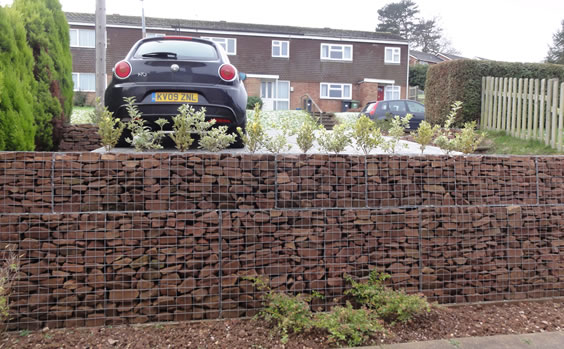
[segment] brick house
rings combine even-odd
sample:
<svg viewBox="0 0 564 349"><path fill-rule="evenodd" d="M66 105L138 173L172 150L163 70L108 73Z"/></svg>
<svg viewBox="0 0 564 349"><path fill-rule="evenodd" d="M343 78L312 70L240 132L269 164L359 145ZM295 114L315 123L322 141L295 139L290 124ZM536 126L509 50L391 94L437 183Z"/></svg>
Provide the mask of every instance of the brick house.
<svg viewBox="0 0 564 349"><path fill-rule="evenodd" d="M209 38L221 44L227 52L232 64L248 75L245 84L249 96L259 96L265 101L265 110L278 110L304 108L306 100L310 98L325 112L341 111L345 102L356 100L362 105L374 100L405 98L407 89L409 48L407 41L395 34L344 30L236 23L154 18L148 17L146 21L146 36L180 35ZM91 14L67 12L66 16L70 26L71 50L73 57L73 79L76 91L82 91L92 95L95 87L95 15ZM132 16L107 15L107 77L111 80L113 64L124 58L132 45L142 37L141 18Z"/></svg>
<svg viewBox="0 0 564 349"><path fill-rule="evenodd" d="M452 54L442 53L428 53L414 50L410 50L409 55L409 65L412 66L419 65L417 64L428 65L437 64L446 61L454 60L467 59L467 58L460 56Z"/></svg>

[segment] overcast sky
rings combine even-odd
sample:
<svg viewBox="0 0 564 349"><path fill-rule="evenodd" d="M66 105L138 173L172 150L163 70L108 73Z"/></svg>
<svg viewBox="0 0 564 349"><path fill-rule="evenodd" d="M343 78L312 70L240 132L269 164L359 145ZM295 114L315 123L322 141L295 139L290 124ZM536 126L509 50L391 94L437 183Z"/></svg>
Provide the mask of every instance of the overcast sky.
<svg viewBox="0 0 564 349"><path fill-rule="evenodd" d="M561 27L560 23L564 18L564 0L414 0L419 6L421 17L430 18L437 17L446 37L451 41L453 47L459 50L463 56L471 58L478 57L507 61L540 62L545 58L548 48L552 43L552 35ZM377 25L377 10L388 3L397 1L379 0L354 0L340 1L318 0L291 0L279 1L257 0L223 0L193 1L171 0L144 0L145 16L205 20L220 20L236 22L270 24L373 31ZM138 0L106 0L107 14L136 15L140 16L142 2ZM60 0L64 11L95 13L95 0ZM0 0L1 5L11 4L12 0Z"/></svg>

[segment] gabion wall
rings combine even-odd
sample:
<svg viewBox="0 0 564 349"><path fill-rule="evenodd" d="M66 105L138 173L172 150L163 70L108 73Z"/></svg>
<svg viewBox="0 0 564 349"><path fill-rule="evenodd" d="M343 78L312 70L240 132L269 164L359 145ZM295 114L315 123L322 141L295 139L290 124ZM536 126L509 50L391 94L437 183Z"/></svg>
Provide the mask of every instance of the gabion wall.
<svg viewBox="0 0 564 349"><path fill-rule="evenodd" d="M374 269L391 274L391 286L421 293L441 303L457 303L541 298L564 296L564 157L495 157L279 155L176 153L114 154L77 153L0 153L0 240L6 256L8 248L19 255L21 269L10 298L12 315L11 329L107 325L156 321L228 318L253 315L261 308L260 295L247 277L267 276L273 289L293 293L318 291L327 296L314 305L323 310L344 302L344 273L360 279Z"/></svg>

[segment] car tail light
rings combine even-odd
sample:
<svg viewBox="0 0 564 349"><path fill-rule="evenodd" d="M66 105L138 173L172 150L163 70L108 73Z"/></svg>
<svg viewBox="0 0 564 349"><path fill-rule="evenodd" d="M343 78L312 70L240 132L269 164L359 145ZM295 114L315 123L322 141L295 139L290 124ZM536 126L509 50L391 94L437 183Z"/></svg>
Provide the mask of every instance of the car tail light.
<svg viewBox="0 0 564 349"><path fill-rule="evenodd" d="M120 61L115 65L114 70L115 73L117 77L121 79L125 79L129 77L131 73L132 69L130 64L126 61Z"/></svg>
<svg viewBox="0 0 564 349"><path fill-rule="evenodd" d="M221 78L225 81L229 82L234 80L237 76L237 71L235 67L233 65L229 64L223 64L219 69L219 74Z"/></svg>
<svg viewBox="0 0 564 349"><path fill-rule="evenodd" d="M231 123L231 120L223 118L211 118L214 119L216 122L216 124L226 124Z"/></svg>
<svg viewBox="0 0 564 349"><path fill-rule="evenodd" d="M374 103L374 104L369 112L370 115L374 115L375 112L378 104L378 102Z"/></svg>

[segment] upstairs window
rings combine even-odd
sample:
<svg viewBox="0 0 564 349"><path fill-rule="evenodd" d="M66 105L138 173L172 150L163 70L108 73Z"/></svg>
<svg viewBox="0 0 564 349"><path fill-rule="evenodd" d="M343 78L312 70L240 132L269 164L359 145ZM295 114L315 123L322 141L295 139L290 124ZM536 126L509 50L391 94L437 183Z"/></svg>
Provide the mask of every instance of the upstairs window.
<svg viewBox="0 0 564 349"><path fill-rule="evenodd" d="M95 48L95 30L85 29L70 29L70 47L74 47Z"/></svg>
<svg viewBox="0 0 564 349"><path fill-rule="evenodd" d="M287 41L281 41L273 40L272 43L272 57L290 58L289 57L289 42Z"/></svg>
<svg viewBox="0 0 564 349"><path fill-rule="evenodd" d="M320 83L320 97L324 99L352 99L351 94L352 86L351 84L329 83Z"/></svg>
<svg viewBox="0 0 564 349"><path fill-rule="evenodd" d="M325 44L321 44L321 59L325 60L348 61L353 61L353 50L352 45L343 45Z"/></svg>
<svg viewBox="0 0 564 349"><path fill-rule="evenodd" d="M228 55L236 55L236 39L232 38L209 37L208 37L202 37L200 38L210 40L222 46Z"/></svg>
<svg viewBox="0 0 564 349"><path fill-rule="evenodd" d="M385 63L394 64L400 64L400 61L401 49L396 47L386 47L385 50Z"/></svg>

